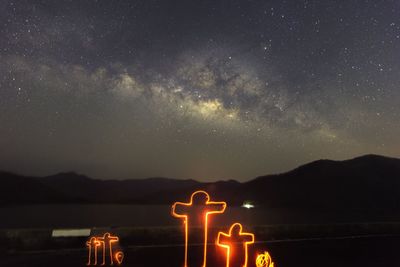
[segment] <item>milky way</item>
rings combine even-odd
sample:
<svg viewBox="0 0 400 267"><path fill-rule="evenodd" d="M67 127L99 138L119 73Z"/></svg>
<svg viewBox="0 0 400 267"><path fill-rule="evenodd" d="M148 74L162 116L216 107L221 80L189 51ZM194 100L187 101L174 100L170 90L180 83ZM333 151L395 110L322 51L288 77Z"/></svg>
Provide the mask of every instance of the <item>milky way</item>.
<svg viewBox="0 0 400 267"><path fill-rule="evenodd" d="M34 175L43 175L72 170L98 178L141 178L155 176L197 179L207 181L222 179L248 180L259 175L286 171L306 162L322 158L345 159L369 153L400 157L400 1L234 1L147 1L1 1L0 10L0 169Z"/></svg>

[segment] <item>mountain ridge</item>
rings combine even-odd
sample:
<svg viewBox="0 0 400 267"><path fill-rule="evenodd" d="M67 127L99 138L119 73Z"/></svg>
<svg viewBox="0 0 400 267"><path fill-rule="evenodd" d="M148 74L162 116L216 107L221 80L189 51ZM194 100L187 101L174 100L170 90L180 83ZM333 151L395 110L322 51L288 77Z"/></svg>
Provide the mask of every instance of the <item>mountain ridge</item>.
<svg viewBox="0 0 400 267"><path fill-rule="evenodd" d="M186 199L192 191L200 189L206 190L213 198L226 200L230 205L240 205L247 200L264 207L306 211L327 210L338 212L349 212L353 210L396 213L400 213L400 159L371 154L340 161L323 159L310 162L283 173L260 176L245 182L230 180L211 182L200 182L190 179L183 180L169 178L155 177L133 180L100 180L72 172L66 172L44 177L34 177L18 175L8 172L0 171L0 180L3 184L0 189L0 204L28 204L37 203L41 204L58 203L107 203L130 204L169 204L179 199Z"/></svg>

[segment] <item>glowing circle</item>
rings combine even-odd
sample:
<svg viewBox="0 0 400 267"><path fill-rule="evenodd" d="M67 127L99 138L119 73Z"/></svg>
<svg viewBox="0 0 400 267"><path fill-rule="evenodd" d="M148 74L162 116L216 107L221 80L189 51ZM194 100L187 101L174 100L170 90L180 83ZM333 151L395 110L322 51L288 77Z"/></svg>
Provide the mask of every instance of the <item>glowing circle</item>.
<svg viewBox="0 0 400 267"><path fill-rule="evenodd" d="M273 264L272 259L268 252L265 251L263 254L259 254L256 259L256 266L259 267L274 267L274 262Z"/></svg>

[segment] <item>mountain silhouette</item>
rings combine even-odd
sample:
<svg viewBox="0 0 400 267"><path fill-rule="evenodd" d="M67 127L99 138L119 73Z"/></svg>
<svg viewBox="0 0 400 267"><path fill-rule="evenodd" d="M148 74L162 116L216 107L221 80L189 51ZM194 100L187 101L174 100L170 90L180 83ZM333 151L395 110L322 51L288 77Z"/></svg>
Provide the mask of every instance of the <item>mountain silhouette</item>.
<svg viewBox="0 0 400 267"><path fill-rule="evenodd" d="M0 172L0 204L27 204L48 203L52 203L65 202L70 200L69 197L61 193L62 192L55 191L50 187L39 181L36 178L18 175L8 172Z"/></svg>
<svg viewBox="0 0 400 267"><path fill-rule="evenodd" d="M322 160L316 161L306 164L286 173L277 175L270 175L257 178L244 184L242 188L242 193L248 198L254 196L255 201L271 207L285 207L295 209L353 209L368 210L373 208L377 208L399 210L400 206L400 159L391 158L374 155L367 155L360 157L344 161Z"/></svg>
<svg viewBox="0 0 400 267"><path fill-rule="evenodd" d="M0 172L0 204L75 203L124 203L147 204L170 204L177 199L186 199L192 191L200 189L206 190L216 199L226 200L230 205L239 205L246 201L251 201L261 207L309 212L322 211L340 212L344 213L356 211L366 213L394 214L399 215L400 211L400 159L392 158L376 155L367 155L343 161L325 160L318 160L301 166L288 172L274 175L261 176L247 182L241 183L233 180L204 183L191 180L185 180L165 178L155 178L128 180L97 180L73 172L63 173L45 177L31 177L18 175L7 172Z"/></svg>

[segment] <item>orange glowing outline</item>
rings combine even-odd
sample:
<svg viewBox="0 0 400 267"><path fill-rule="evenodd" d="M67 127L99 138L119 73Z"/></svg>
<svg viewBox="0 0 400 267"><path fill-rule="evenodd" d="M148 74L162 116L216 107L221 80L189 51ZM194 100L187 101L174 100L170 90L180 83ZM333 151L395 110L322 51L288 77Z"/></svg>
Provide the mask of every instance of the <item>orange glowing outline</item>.
<svg viewBox="0 0 400 267"><path fill-rule="evenodd" d="M256 266L259 267L274 267L274 263L270 255L266 250L263 254L259 254L256 259Z"/></svg>
<svg viewBox="0 0 400 267"><path fill-rule="evenodd" d="M121 251L119 251L114 254L114 255L116 262L117 260L118 265L122 264L122 263L124 257L124 253Z"/></svg>
<svg viewBox="0 0 400 267"><path fill-rule="evenodd" d="M204 246L203 263L202 267L206 266L207 247L208 227L208 215L213 214L219 214L224 212L227 206L226 202L220 202L210 201L210 197L208 193L202 190L198 190L191 194L190 201L189 203L180 202L176 202L172 205L171 212L172 216L179 218L183 218L184 219L185 231L185 261L184 267L188 267L187 265L188 243L188 231L189 231L187 222L188 216L186 215L181 215L176 213L175 210L176 205L191 206L192 206L193 202L193 198L195 194L201 193L205 194L207 198L206 205L209 204L219 204L223 205L223 206L222 210L218 211L214 211L206 212L205 215L205 223L204 227L205 231L204 236Z"/></svg>
<svg viewBox="0 0 400 267"><path fill-rule="evenodd" d="M88 247L88 263L85 265L91 265L92 246L93 243L94 245L94 264L92 265L97 265L97 248L101 245L99 241L98 241L96 237L91 237L89 241L86 242L86 246Z"/></svg>
<svg viewBox="0 0 400 267"><path fill-rule="evenodd" d="M103 235L102 239L98 238L97 240L101 243L102 243L103 253L103 261L102 265L105 265L106 261L105 260L106 252L105 254L105 249L106 245L104 239L105 241L106 236L108 237L109 245L109 250L110 262L111 264L109 265L113 265L113 258L112 247L112 243L118 242L119 241L119 237L117 236L111 236L111 234L107 232Z"/></svg>
<svg viewBox="0 0 400 267"><path fill-rule="evenodd" d="M109 249L110 265L114 265L113 257L117 260L118 264L121 264L124 256L123 252L119 251L113 254L112 248L112 244L115 243L119 242L119 237L117 236L113 236L109 233L108 232L103 235L103 237L91 237L89 241L86 242L86 246L88 247L89 251L89 259L87 265L91 265L92 245L93 243L94 245L94 256L95 260L93 265L97 265L97 260L98 256L97 249L100 246L102 246L102 254L103 261L101 265L105 265L106 263L106 245L105 241L107 238Z"/></svg>
<svg viewBox="0 0 400 267"><path fill-rule="evenodd" d="M236 226L239 226L239 235L242 236L246 236L244 235L251 236L251 241L248 241L244 242L245 254L245 262L243 266L243 267L247 267L248 255L248 245L254 243L254 235L255 234L242 232L242 225L239 223L235 223L233 224L232 224L229 230L228 234L223 232L219 232L218 235L216 243L219 246L227 249L227 256L226 267L229 267L230 253L230 247L232 247L228 244L226 244L220 243L220 237L223 236L230 238L231 238L233 228Z"/></svg>

